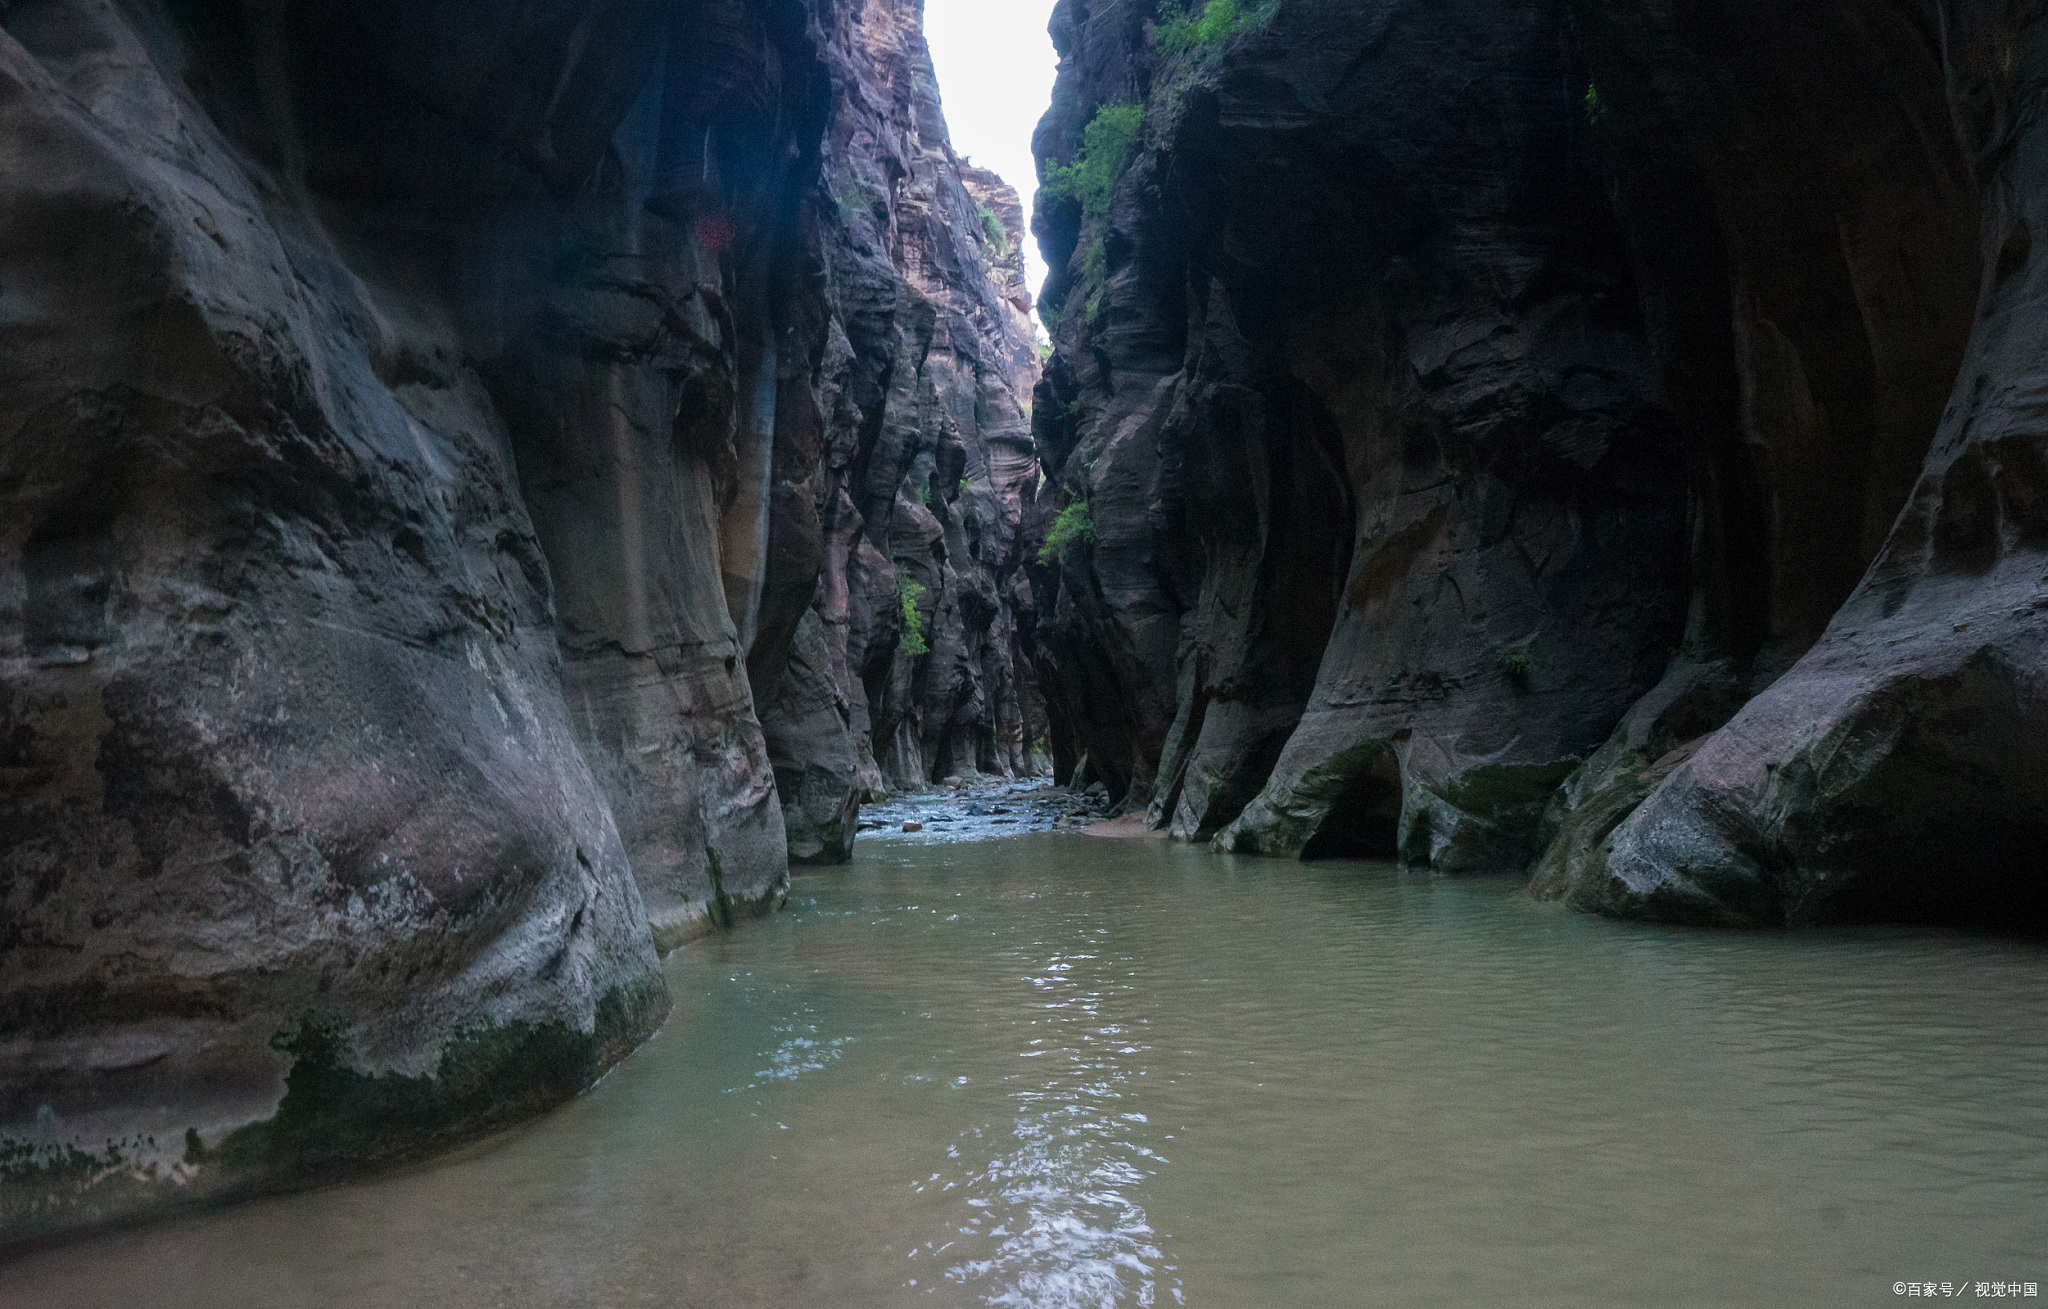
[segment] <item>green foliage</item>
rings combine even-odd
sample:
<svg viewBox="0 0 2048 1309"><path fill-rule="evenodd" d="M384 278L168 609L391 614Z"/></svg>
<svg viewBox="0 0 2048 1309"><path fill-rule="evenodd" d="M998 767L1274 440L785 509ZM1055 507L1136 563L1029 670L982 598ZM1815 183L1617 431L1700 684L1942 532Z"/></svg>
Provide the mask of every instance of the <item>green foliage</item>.
<svg viewBox="0 0 2048 1309"><path fill-rule="evenodd" d="M1175 15L1160 22L1155 29L1155 47L1160 54L1169 56L1191 51L1207 54L1217 52L1236 34L1269 18L1277 7L1277 0L1270 0L1248 11L1236 0L1208 0L1197 16Z"/></svg>
<svg viewBox="0 0 2048 1309"><path fill-rule="evenodd" d="M1156 47L1161 54L1173 54L1196 48L1214 49L1226 41L1253 17L1244 13L1235 0L1208 0L1198 17L1178 15L1163 21L1156 29Z"/></svg>
<svg viewBox="0 0 2048 1309"><path fill-rule="evenodd" d="M900 648L903 653L913 656L929 654L924 620L919 609L920 602L927 593L927 588L914 580L904 578L899 581L899 593L904 623L904 636Z"/></svg>
<svg viewBox="0 0 2048 1309"><path fill-rule="evenodd" d="M1495 652L1494 661L1496 669L1511 683L1521 690L1528 690L1534 669L1533 654L1526 648L1500 648Z"/></svg>
<svg viewBox="0 0 2048 1309"><path fill-rule="evenodd" d="M990 248L996 251L998 257L1006 256L1011 249L1009 232L998 216L987 205L978 205L983 232Z"/></svg>
<svg viewBox="0 0 2048 1309"><path fill-rule="evenodd" d="M1098 537L1089 507L1084 501L1076 501L1063 509L1057 514L1039 553L1040 563L1051 563L1062 558L1075 545L1094 542Z"/></svg>
<svg viewBox="0 0 2048 1309"><path fill-rule="evenodd" d="M1596 122L1603 116L1605 109L1600 97L1596 84L1589 82L1583 100L1584 111L1589 122Z"/></svg>
<svg viewBox="0 0 2048 1309"><path fill-rule="evenodd" d="M1098 285L1105 280L1107 275L1106 260L1106 242L1099 237L1091 242L1084 253L1082 276L1085 284Z"/></svg>
<svg viewBox="0 0 2048 1309"><path fill-rule="evenodd" d="M1099 326L1102 309L1102 293L1098 291L1086 302L1085 309L1086 321L1091 328Z"/></svg>
<svg viewBox="0 0 2048 1309"><path fill-rule="evenodd" d="M1073 319L1086 317L1086 306L1088 302L1077 296L1070 296L1062 305L1059 322L1063 326Z"/></svg>
<svg viewBox="0 0 2048 1309"><path fill-rule="evenodd" d="M1245 0L1210 0L1196 5L1196 12L1190 16L1176 12L1184 0L1175 0L1170 4L1162 4L1162 16L1155 26L1154 45L1164 64L1155 77L1151 102L1155 121L1176 121L1180 117L1186 96L1200 76L1204 66L1221 55L1235 36L1265 23L1277 12L1279 0L1266 0L1248 9Z"/></svg>
<svg viewBox="0 0 2048 1309"><path fill-rule="evenodd" d="M932 502L932 494L928 485L922 485L916 488L916 496L920 504L929 507Z"/></svg>
<svg viewBox="0 0 2048 1309"><path fill-rule="evenodd" d="M1042 363L1050 362L1055 352L1052 342L1048 339L1040 339L1038 343L1038 351Z"/></svg>
<svg viewBox="0 0 2048 1309"><path fill-rule="evenodd" d="M1144 106L1132 104L1102 105L1084 131L1082 151L1070 163L1047 165L1041 190L1051 199L1071 199L1079 202L1086 217L1100 221L1106 219L1116 183L1139 151L1144 125Z"/></svg>
<svg viewBox="0 0 2048 1309"><path fill-rule="evenodd" d="M856 181L849 184L846 189L835 197L844 209L851 213L868 214L871 218L873 209L883 199L879 193L861 182Z"/></svg>

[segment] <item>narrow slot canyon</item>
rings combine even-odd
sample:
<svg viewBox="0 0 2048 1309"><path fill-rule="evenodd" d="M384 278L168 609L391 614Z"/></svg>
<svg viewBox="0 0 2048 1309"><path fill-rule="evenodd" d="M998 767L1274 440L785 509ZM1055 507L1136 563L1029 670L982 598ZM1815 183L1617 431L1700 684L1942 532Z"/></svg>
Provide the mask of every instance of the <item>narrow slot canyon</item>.
<svg viewBox="0 0 2048 1309"><path fill-rule="evenodd" d="M2048 1234L2048 277L2031 229L2048 220L2048 13L1997 0L517 0L0 0L0 996L0 1305L1134 1306L1866 1304L1889 1297L2038 1295Z"/></svg>

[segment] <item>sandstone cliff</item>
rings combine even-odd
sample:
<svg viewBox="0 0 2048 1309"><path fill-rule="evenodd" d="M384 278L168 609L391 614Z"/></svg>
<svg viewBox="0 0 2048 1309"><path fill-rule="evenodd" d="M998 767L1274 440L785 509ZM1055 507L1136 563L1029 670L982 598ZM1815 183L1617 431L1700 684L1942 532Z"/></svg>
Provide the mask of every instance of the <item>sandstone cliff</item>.
<svg viewBox="0 0 2048 1309"><path fill-rule="evenodd" d="M668 1009L656 951L780 897L797 858L844 858L879 756L900 783L959 768L1021 768L1027 700L1010 668L1006 574L1031 455L1019 402L1036 377L1017 268L968 190L1015 219L1016 200L951 155L911 0L582 0L546 5L19 0L0 21L0 567L0 1241L412 1154L510 1121L578 1090L654 1028ZM898 575L922 576L931 655L904 654Z"/></svg>
<svg viewBox="0 0 2048 1309"><path fill-rule="evenodd" d="M843 42L842 97L826 145L826 172L837 226L828 281L833 320L825 381L833 432L824 493L824 537L835 544L824 564L819 624L850 688L862 791L881 793L975 772L1016 775L1038 770L1028 751L1044 727L1028 677L1019 679L1008 588L1017 569L1023 498L1039 477L1027 414L1039 367L1030 297L1024 286L1022 204L998 177L960 163L948 143L917 3L869 3Z"/></svg>
<svg viewBox="0 0 2048 1309"><path fill-rule="evenodd" d="M2032 247L2048 173L2033 107L2048 76L2048 20L1986 0L1734 0L1711 13L1670 0L1061 0L1061 82L1039 137L1055 355L1039 378L1016 196L951 152L914 0L302 0L11 0L0 21L0 727L0 1242L419 1154L573 1095L662 1020L661 949L780 900L791 863L847 858L862 798L966 773L1057 772L1104 786L1180 838L1247 853L1387 856L1445 871L1531 869L1535 893L1611 914L1733 925L1893 918L2039 927L2048 814L2048 454L2038 422L2046 274Z"/></svg>
<svg viewBox="0 0 2048 1309"><path fill-rule="evenodd" d="M2041 352L2025 343L2039 294L2030 233L2042 184L2028 112L2048 58L2048 27L1989 5L1845 0L1810 9L1735 3L1704 24L1693 6L1623 0L1121 5L1063 0L1054 21L1062 77L1038 138L1057 353L1039 392L1036 432L1053 481L1032 520L1058 561L1034 572L1033 642L1061 769L1083 766L1180 837L1243 852L1384 855L1445 870L1535 868L1536 890L1608 912L1694 921L1792 924L1869 917L2039 923L2048 775L2042 756L2042 439L2027 417Z"/></svg>

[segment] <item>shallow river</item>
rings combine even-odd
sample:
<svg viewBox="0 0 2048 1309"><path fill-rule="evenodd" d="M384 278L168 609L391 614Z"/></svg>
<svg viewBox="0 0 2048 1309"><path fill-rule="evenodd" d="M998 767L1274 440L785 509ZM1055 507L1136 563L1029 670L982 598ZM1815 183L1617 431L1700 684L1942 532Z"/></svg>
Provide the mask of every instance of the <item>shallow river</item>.
<svg viewBox="0 0 2048 1309"><path fill-rule="evenodd" d="M676 1013L662 1034L587 1096L532 1125L415 1172L96 1238L0 1266L0 1305L15 1306L431 1306L1186 1306L1251 1309L1328 1306L1871 1305L1902 1302L1896 1282L2048 1282L2048 949L1904 931L1789 937L1639 929L1530 903L1505 881L1433 881L1374 864L1241 861L1145 842L1058 833L961 846L869 837L849 868L799 874L788 912L671 958Z"/></svg>

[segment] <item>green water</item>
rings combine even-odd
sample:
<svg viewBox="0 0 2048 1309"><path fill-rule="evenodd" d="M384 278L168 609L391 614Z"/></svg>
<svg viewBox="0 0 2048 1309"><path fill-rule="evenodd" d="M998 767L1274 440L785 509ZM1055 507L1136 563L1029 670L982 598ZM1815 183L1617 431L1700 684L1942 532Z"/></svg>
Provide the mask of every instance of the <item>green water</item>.
<svg viewBox="0 0 2048 1309"><path fill-rule="evenodd" d="M662 1034L590 1094L532 1126L412 1173L99 1237L0 1267L0 1305L15 1306L962 1306L1312 1306L1871 1305L1900 1302L1894 1282L2048 1281L2048 952L2036 945L1904 931L1793 937L1632 928L1529 903L1506 881L1439 881L1375 866L1224 859L1161 844L1060 834L960 846L866 840L850 868L800 874L788 912L672 958L676 1013Z"/></svg>

